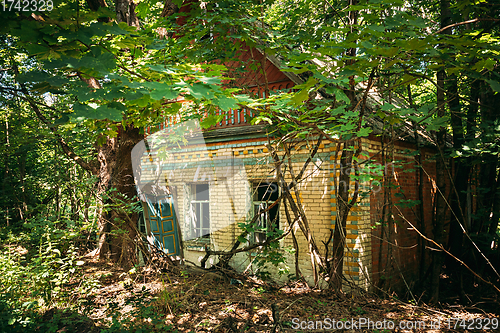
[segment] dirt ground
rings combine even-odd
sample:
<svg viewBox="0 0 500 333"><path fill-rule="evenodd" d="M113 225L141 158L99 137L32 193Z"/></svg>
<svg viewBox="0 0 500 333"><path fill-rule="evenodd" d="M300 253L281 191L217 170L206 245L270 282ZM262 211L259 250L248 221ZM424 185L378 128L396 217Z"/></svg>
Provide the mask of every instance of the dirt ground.
<svg viewBox="0 0 500 333"><path fill-rule="evenodd" d="M253 278L240 276L233 272L207 271L195 267L166 264L161 267L146 267L124 271L111 264L89 259L84 266L84 276L74 283L92 285L88 292L79 295L80 313L84 313L93 323L85 331L99 331L117 320L132 323L138 320L148 321L156 320L158 332L174 330L181 332L307 332L336 330L351 332L500 332L499 315L475 306L442 305L438 307L431 307L424 304L415 305L392 298L382 299L374 295L356 293L339 297L330 291L313 290L301 282L278 287ZM147 310L138 315L138 307Z"/></svg>

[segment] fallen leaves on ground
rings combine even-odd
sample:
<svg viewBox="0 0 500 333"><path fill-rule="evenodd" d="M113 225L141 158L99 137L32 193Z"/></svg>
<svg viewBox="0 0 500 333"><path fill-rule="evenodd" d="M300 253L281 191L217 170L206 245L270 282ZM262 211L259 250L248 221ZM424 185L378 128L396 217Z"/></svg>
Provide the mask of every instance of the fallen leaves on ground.
<svg viewBox="0 0 500 333"><path fill-rule="evenodd" d="M340 296L328 290L313 290L303 283L295 283L279 287L253 278L215 270L204 270L194 267L168 264L163 267L145 267L125 271L111 264L89 259L85 265L85 280L94 282L96 287L87 293L80 295L81 312L95 323L96 331L110 325L113 316L119 319L129 318L127 322L159 320L165 325L181 332L299 332L336 330L347 332L461 332L467 331L484 332L500 331L500 324L497 315L477 308L467 309L461 306L445 307L416 306L393 298L385 299L359 291ZM148 303L151 317L137 315L137 307L144 306ZM490 329L484 329L488 323Z"/></svg>

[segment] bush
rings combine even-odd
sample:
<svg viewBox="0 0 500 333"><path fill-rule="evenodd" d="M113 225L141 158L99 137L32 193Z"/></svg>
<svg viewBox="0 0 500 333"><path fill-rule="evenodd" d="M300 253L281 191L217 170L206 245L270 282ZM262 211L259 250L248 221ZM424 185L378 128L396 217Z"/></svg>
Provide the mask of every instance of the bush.
<svg viewBox="0 0 500 333"><path fill-rule="evenodd" d="M25 231L15 230L15 234L11 229L5 228L0 231L0 236L4 244L0 252L0 331L5 332L27 331L35 329L41 320L40 315L44 310L53 307L62 306L67 307L71 302L71 294L64 288L77 273L83 262L78 260L77 248L73 244L73 240L79 237L80 227L67 228L66 221L52 221L39 218L32 220L24 225Z"/></svg>

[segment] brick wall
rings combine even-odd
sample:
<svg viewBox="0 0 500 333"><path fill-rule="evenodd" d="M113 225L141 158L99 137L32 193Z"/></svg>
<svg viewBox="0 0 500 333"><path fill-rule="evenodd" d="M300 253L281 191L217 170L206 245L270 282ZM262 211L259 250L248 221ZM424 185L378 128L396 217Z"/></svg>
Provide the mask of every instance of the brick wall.
<svg viewBox="0 0 500 333"><path fill-rule="evenodd" d="M413 288L421 273L425 270L429 261L429 257L422 258L423 240L414 229L412 225L427 235L432 235L432 227L433 205L436 193L434 152L429 149L423 149L423 165L424 169L423 186L424 198L419 198L419 169L414 147L410 145L399 143L394 146L394 161L390 161L390 156L386 156L389 160L384 164L380 152L382 146L380 142L371 142L369 148L371 157L378 163L385 165L391 181L387 189L381 186L379 191L372 193L370 197L370 207L371 223L373 228L372 239L372 279L375 291L379 288L396 292L403 295ZM423 220L420 222L420 209L416 202L411 204L410 200L422 200L423 208ZM392 200L392 211L386 204L387 215L386 220L383 219L384 203L388 203ZM386 197L383 192L389 191ZM392 223L388 217L392 216ZM388 197L390 193L390 201Z"/></svg>
<svg viewBox="0 0 500 333"><path fill-rule="evenodd" d="M266 146L267 139L255 139L235 140L222 143L194 144L170 154L160 167L169 186L174 189L177 217L183 237L189 229L190 186L194 183L204 182L210 185L210 222L213 230L210 236L210 247L214 250L229 250L241 232L237 224L249 219L249 212L252 206L252 184L263 180L276 181L276 174ZM417 235L402 218L397 217L399 213L393 209L396 221L393 228L394 242L397 246L388 247L387 241L381 241L383 229L375 224L380 220L383 203L383 190L379 185L377 193L369 194L370 186L368 180L360 181L360 191L366 194L353 209L347 221L347 245L345 250L344 275L350 282L368 290L372 284L380 285L382 274L386 280L391 266L391 286L404 284L401 274L408 281L412 280L418 272L416 265L419 254ZM335 144L327 142L320 146L314 162L310 163L305 173L306 177L298 186L300 204L305 212L314 238L322 256L327 252L322 242L327 242L335 226L336 206L334 180L340 171L339 161L335 161ZM409 164L394 170L394 184L400 186L407 199L417 200L416 171L408 171L415 159L402 151L407 147L397 146L395 158ZM314 281L307 241L296 224L294 228L299 246L299 261L301 272L310 284ZM184 239L184 259L198 264L204 254L204 243ZM292 151L292 167L297 175L310 153L310 147L304 142ZM255 255L251 253L239 253L232 258L231 265L239 271L254 271L258 268L251 264ZM429 226L432 215L433 178L425 176L424 217ZM381 147L380 142L372 139L363 139L363 150L381 164L381 156L377 154ZM153 162L148 162L148 157L143 158L146 169L144 181L151 180L158 176L153 176L158 156L153 153ZM280 228L286 232L289 228L283 206L280 205ZM401 208L401 213L412 222L417 222L412 208ZM284 251L291 274L294 275L294 256ZM294 247L291 235L280 241L281 248ZM424 164L429 175L435 175L434 161L429 161ZM377 173L366 168L361 174L372 175ZM401 200L393 189L393 203ZM207 266L217 262L217 258L211 258ZM279 278L277 271L271 268L275 278ZM330 255L334 246L330 243ZM432 155L427 151L426 159ZM354 180L350 185L354 189ZM394 260L388 260L390 254Z"/></svg>

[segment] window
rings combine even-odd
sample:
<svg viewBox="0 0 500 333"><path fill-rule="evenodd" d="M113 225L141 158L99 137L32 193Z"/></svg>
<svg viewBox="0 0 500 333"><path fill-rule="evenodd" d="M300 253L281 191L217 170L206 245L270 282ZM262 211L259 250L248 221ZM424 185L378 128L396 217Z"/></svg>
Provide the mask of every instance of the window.
<svg viewBox="0 0 500 333"><path fill-rule="evenodd" d="M266 210L279 198L279 188L275 182L262 182L253 186L253 217L258 216L255 222L255 231L251 240L255 243L261 243L266 241L267 239L266 233L272 231L279 230L279 203L266 212Z"/></svg>
<svg viewBox="0 0 500 333"><path fill-rule="evenodd" d="M209 184L191 184L190 221L189 239L193 239L203 241L209 241L210 227L209 195Z"/></svg>

